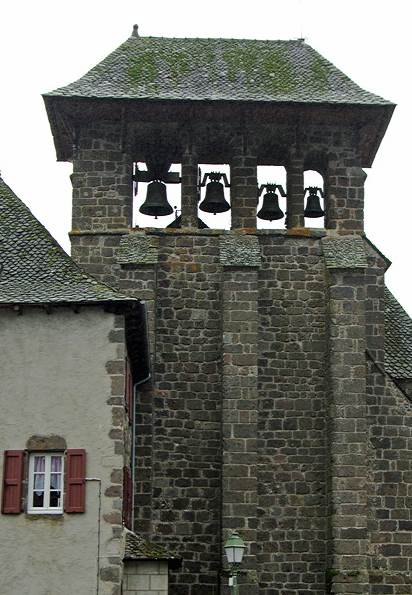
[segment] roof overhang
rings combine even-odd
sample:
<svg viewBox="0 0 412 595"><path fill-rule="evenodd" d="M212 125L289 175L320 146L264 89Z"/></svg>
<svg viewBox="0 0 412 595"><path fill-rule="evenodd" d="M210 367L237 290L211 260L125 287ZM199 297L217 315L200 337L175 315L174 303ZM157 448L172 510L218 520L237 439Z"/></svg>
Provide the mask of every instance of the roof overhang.
<svg viewBox="0 0 412 595"><path fill-rule="evenodd" d="M378 105L370 104L280 102L201 100L119 99L84 97L66 97L47 94L44 99L53 135L58 161L71 161L79 130L89 122L109 120L122 122L126 131L129 123L171 123L184 124L188 122L231 123L251 126L261 124L294 124L298 127L304 124L331 126L353 127L357 132L362 167L371 167L375 156L390 121L395 105L391 104Z"/></svg>
<svg viewBox="0 0 412 595"><path fill-rule="evenodd" d="M14 302L2 302L0 297L0 310L13 310L18 316L33 308L43 310L50 314L56 313L61 309L69 309L78 314L82 308L98 307L109 313L125 317L125 337L135 382L140 382L150 378L150 359L148 343L147 315L145 303L135 298L120 300L100 300L83 302L74 300L66 301L62 300L38 301L20 300L16 297Z"/></svg>

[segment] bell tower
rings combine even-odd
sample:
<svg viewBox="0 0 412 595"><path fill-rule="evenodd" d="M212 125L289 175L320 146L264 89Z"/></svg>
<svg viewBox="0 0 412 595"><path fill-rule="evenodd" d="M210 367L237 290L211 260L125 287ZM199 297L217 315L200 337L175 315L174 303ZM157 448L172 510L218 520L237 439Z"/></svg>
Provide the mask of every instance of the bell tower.
<svg viewBox="0 0 412 595"><path fill-rule="evenodd" d="M44 96L59 159L73 161L72 256L102 282L147 301L152 362L152 377L136 388L134 515L135 532L182 555L183 567L170 575L171 595L228 595L227 572L220 547L235 528L248 545L239 580L245 593L265 595L276 593L365 593L369 584L366 540L367 530L366 347L381 365L383 361L383 311L375 307L383 297L383 263L365 240L363 231L364 167L370 167L395 106L357 86L303 41L142 38L135 27L132 36L107 58L78 81ZM258 166L284 166L285 188L276 180L259 179ZM158 222L172 215L173 220L162 227L134 226L141 212ZM322 176L324 186L305 188L304 173L312 169ZM180 188L181 212L175 215L168 195L171 188ZM205 213L216 213L213 229L201 220ZM324 220L321 229L309 227L313 217ZM284 220L284 229L271 229L271 220ZM286 214L279 207L278 198L286 196ZM375 263L367 276L367 258ZM263 206L258 210L259 194L264 195Z"/></svg>

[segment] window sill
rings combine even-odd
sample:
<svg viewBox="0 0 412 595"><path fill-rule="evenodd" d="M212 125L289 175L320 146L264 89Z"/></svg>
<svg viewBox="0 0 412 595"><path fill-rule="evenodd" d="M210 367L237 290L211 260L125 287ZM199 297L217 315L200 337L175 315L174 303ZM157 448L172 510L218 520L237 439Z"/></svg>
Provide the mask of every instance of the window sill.
<svg viewBox="0 0 412 595"><path fill-rule="evenodd" d="M38 513L28 512L25 514L25 518L32 521L45 520L59 522L63 522L64 518L63 510L58 513Z"/></svg>
<svg viewBox="0 0 412 595"><path fill-rule="evenodd" d="M57 508L59 509L31 509L27 510L27 514L42 515L54 515L63 514L63 509L61 508Z"/></svg>

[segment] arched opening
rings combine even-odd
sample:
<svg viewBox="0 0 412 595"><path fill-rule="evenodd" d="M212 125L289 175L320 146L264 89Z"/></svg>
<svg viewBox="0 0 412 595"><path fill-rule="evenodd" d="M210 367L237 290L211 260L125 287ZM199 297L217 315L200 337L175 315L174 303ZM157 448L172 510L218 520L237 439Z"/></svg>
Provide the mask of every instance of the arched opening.
<svg viewBox="0 0 412 595"><path fill-rule="evenodd" d="M305 227L314 228L325 228L325 213L324 190L324 178L319 172L312 169L304 170L305 207Z"/></svg>
<svg viewBox="0 0 412 595"><path fill-rule="evenodd" d="M198 217L208 228L215 229L230 229L231 222L230 199L230 188L226 185L230 183L230 166L227 164L209 164L201 163L199 166L199 190Z"/></svg>
<svg viewBox="0 0 412 595"><path fill-rule="evenodd" d="M285 229L286 204L286 182L287 176L285 167L272 165L258 165L257 170L259 196L257 210L257 229Z"/></svg>
<svg viewBox="0 0 412 595"><path fill-rule="evenodd" d="M165 228L173 222L180 213L181 207L181 185L180 181L181 173L181 163L172 163L167 175L169 176L165 184L150 180L146 174L147 171L146 164L142 162L134 163L133 184L133 210L132 227L144 227ZM170 211L167 215L161 214L166 211ZM142 207L145 212L141 211Z"/></svg>

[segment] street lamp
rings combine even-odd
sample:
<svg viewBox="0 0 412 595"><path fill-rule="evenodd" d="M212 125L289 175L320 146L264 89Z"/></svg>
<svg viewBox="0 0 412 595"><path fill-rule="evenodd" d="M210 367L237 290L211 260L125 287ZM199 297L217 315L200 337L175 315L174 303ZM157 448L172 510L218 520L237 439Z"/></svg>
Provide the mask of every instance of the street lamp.
<svg viewBox="0 0 412 595"><path fill-rule="evenodd" d="M232 595L238 595L238 581L237 583L238 568L241 563L246 546L243 540L239 536L237 532L233 530L232 534L225 544L224 547L227 558L229 564L230 572L229 584L232 588Z"/></svg>

